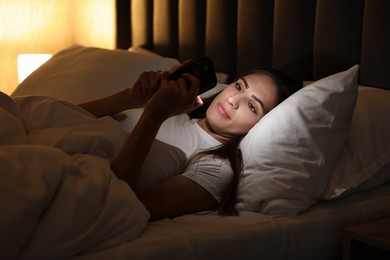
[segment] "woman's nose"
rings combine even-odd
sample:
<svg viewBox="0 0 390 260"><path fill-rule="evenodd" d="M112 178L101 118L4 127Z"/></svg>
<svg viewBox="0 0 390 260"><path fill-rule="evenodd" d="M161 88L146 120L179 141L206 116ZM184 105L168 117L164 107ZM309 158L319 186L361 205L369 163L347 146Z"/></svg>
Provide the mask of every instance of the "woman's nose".
<svg viewBox="0 0 390 260"><path fill-rule="evenodd" d="M229 96L228 101L230 105L231 105L233 109L238 109L239 107L239 98L237 97L240 97L236 94L234 95Z"/></svg>

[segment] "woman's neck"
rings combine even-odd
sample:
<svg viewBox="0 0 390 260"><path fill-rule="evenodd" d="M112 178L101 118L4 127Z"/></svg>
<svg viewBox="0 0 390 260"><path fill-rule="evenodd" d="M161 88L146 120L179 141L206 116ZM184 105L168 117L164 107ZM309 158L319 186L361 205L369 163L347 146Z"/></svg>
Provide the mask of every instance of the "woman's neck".
<svg viewBox="0 0 390 260"><path fill-rule="evenodd" d="M230 141L231 141L232 138L224 136L219 134L211 127L206 118L202 118L197 122L200 127L210 135L214 138L220 142L224 144Z"/></svg>

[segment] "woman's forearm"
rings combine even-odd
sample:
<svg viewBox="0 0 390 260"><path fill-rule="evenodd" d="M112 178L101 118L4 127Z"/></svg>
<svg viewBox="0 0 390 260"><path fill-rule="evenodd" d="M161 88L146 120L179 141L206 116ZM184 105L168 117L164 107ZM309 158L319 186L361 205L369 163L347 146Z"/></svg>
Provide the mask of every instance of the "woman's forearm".
<svg viewBox="0 0 390 260"><path fill-rule="evenodd" d="M141 73L139 77L132 87L119 92L110 96L106 97L97 100L86 102L79 105L88 111L98 117L107 116L112 116L126 110L130 109L143 107L159 88L159 85L162 79L166 79L170 76L168 72L157 72L150 71Z"/></svg>
<svg viewBox="0 0 390 260"><path fill-rule="evenodd" d="M112 116L125 110L139 107L143 104L138 101L129 98L129 88L124 90L110 96L95 100L86 102L79 104L79 106L83 108L98 117L107 116Z"/></svg>

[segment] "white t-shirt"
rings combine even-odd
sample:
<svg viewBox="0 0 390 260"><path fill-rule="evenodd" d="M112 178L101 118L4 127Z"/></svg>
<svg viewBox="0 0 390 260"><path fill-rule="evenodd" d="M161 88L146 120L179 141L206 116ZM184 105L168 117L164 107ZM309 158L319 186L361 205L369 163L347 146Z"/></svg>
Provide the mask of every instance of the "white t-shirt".
<svg viewBox="0 0 390 260"><path fill-rule="evenodd" d="M187 114L168 118L162 125L156 137L156 139L173 146L177 147L185 153L187 159L198 152L219 146L221 143L210 135L198 125L198 119L190 119ZM194 161L190 164L182 175L192 180L197 183L209 192L219 203L221 199L221 193L229 184L232 178L233 174L229 161L224 159L216 158L210 155Z"/></svg>
<svg viewBox="0 0 390 260"><path fill-rule="evenodd" d="M221 143L210 135L200 127L198 123L198 119L191 120L187 114L172 117L166 120L161 126L157 134L156 139L179 148L186 154L187 158L191 157L195 153L215 147L221 145Z"/></svg>
<svg viewBox="0 0 390 260"><path fill-rule="evenodd" d="M181 174L197 183L205 189L218 201L220 201L222 192L229 184L232 178L233 174L229 161L222 159L209 156L204 157L190 164L184 172L182 166L186 164L188 158L200 151L211 149L222 144L210 135L199 126L196 119L191 120L189 116L185 114L169 118L161 126L154 143L141 171L139 186L139 190L144 189L155 183L172 175ZM132 131L143 110L131 110L126 112L127 118L120 123L127 134Z"/></svg>

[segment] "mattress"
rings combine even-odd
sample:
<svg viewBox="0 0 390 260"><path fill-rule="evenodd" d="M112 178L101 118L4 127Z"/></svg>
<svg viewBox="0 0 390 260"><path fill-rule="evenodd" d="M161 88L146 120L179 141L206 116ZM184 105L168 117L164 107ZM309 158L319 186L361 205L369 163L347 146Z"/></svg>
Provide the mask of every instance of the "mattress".
<svg viewBox="0 0 390 260"><path fill-rule="evenodd" d="M153 222L149 223L143 233L135 240L107 249L78 256L73 258L78 260L89 259L209 259L325 259L336 259L341 257L342 251L342 227L378 219L390 216L390 183L372 191L355 193L344 199L332 201L323 201L306 211L296 216L288 217L269 216L251 212L243 212L237 217L223 217L206 212Z"/></svg>

